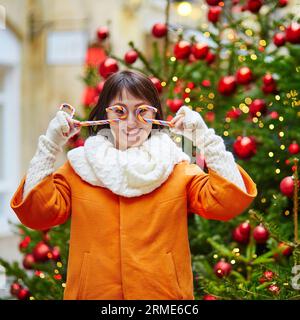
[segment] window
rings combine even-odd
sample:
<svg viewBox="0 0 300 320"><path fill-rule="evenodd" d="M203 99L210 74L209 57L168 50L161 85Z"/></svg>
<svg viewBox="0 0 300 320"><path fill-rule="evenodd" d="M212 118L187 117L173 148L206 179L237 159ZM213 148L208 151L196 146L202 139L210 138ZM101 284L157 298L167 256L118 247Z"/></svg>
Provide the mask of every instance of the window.
<svg viewBox="0 0 300 320"><path fill-rule="evenodd" d="M20 158L19 153L20 145L19 141L20 137L19 125L19 96L20 92L19 59L20 54L19 49L19 44L14 34L9 29L1 30L0 39L0 238L11 234L12 231L8 221L18 222L10 207L10 200L18 184L20 178L19 173Z"/></svg>

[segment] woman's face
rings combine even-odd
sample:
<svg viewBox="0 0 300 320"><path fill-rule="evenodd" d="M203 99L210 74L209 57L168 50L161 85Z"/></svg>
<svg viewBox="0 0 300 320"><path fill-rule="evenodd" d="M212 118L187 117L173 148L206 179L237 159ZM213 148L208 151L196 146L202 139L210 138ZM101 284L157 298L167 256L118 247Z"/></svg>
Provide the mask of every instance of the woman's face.
<svg viewBox="0 0 300 320"><path fill-rule="evenodd" d="M115 140L115 146L117 149L124 150L130 147L137 146L141 145L148 137L152 129L152 123L144 123L136 118L135 111L138 106L145 104L150 105L147 101L133 96L129 93L123 90L122 95L122 100L117 99L119 98L114 99L110 102L109 106L120 105L127 109L127 118L118 122L111 122L110 127ZM114 118L116 115L109 112L107 114L107 118L110 119ZM155 118L155 114L153 112L152 118Z"/></svg>

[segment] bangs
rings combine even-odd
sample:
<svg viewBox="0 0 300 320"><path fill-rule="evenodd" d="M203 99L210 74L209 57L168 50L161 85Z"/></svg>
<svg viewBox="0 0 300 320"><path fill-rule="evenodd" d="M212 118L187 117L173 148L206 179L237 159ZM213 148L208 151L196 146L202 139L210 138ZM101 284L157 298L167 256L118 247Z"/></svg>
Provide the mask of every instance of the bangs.
<svg viewBox="0 0 300 320"><path fill-rule="evenodd" d="M117 97L120 101L123 100L124 96L124 92L128 92L131 95L138 99L144 100L148 101L152 105L156 107L157 107L158 103L159 103L156 98L155 92L152 92L153 88L150 86L146 86L144 81L139 81L138 79L130 78L132 79L123 78L116 82L112 85L110 93L108 97L109 102L113 100L113 99Z"/></svg>

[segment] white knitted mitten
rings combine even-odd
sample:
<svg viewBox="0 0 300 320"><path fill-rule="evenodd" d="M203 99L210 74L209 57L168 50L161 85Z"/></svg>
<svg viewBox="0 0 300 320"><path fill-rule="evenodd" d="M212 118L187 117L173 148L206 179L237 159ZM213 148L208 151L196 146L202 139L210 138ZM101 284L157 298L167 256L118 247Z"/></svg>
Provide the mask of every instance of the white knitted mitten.
<svg viewBox="0 0 300 320"><path fill-rule="evenodd" d="M194 145L200 149L203 153L207 167L215 171L221 176L235 184L245 192L247 192L241 175L235 162L234 156L230 151L226 151L224 140L220 136L216 134L214 128L208 128L200 114L186 106L182 106L177 112L175 116L182 115L184 116L183 123L184 130L182 131L175 128L170 128L170 131L176 134L182 135L192 141Z"/></svg>
<svg viewBox="0 0 300 320"><path fill-rule="evenodd" d="M37 149L35 155L31 160L27 172L23 192L23 200L32 189L35 186L47 176L51 174L55 171L54 167L57 154L62 151L63 146L69 139L80 131L80 127L76 126L79 121L71 119L70 115L61 110L57 112L55 117L50 122L45 135L39 136Z"/></svg>

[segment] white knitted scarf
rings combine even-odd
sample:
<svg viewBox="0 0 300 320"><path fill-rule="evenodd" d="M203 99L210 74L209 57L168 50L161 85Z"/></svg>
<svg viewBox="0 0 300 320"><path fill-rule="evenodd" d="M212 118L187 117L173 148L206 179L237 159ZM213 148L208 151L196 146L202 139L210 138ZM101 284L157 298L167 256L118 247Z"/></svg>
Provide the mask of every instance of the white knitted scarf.
<svg viewBox="0 0 300 320"><path fill-rule="evenodd" d="M106 187L116 194L127 197L134 197L149 193L164 183L172 172L175 165L180 162L186 160L190 163L191 161L190 157L171 139L170 135L162 130L152 130L150 138L146 140L139 146L135 147L131 147L125 150L120 150L114 147L112 134L109 136L105 130L100 130L96 136L91 136L86 139L84 146L73 149L67 153L67 157L72 167L79 176L85 181L96 186Z"/></svg>

